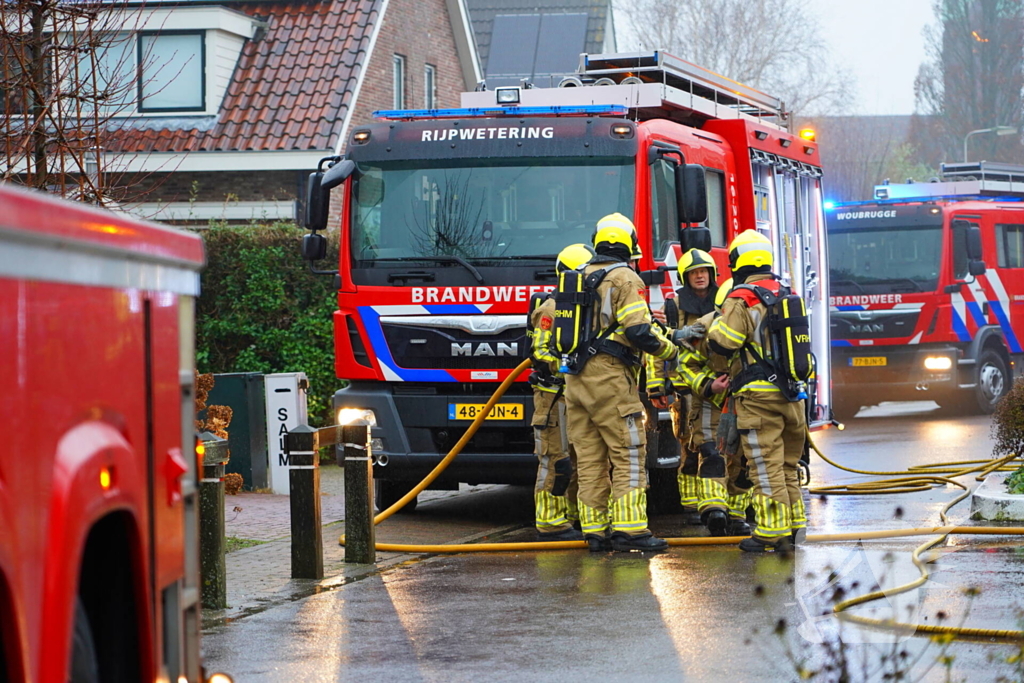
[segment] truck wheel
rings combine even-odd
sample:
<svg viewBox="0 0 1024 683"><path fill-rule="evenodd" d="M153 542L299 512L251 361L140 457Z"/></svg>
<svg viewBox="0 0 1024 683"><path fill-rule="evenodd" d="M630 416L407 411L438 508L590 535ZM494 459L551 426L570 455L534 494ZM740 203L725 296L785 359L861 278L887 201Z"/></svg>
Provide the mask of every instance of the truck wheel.
<svg viewBox="0 0 1024 683"><path fill-rule="evenodd" d="M95 683L99 682L98 661L94 640L86 611L80 598L77 598L75 608L75 618L70 662L68 676L69 683Z"/></svg>
<svg viewBox="0 0 1024 683"><path fill-rule="evenodd" d="M648 470L650 485L648 492L648 508L649 514L676 514L682 512L677 479L677 470L673 468L657 468Z"/></svg>
<svg viewBox="0 0 1024 683"><path fill-rule="evenodd" d="M395 503L413 488L414 484L404 481L398 481L374 479L374 503L379 513ZM415 512L418 502L418 496L414 498L395 514L410 513Z"/></svg>
<svg viewBox="0 0 1024 683"><path fill-rule="evenodd" d="M976 366L976 386L974 392L977 409L983 414L992 414L999 400L1008 392L1011 383L1008 369L1004 360L997 352L987 348L979 357Z"/></svg>

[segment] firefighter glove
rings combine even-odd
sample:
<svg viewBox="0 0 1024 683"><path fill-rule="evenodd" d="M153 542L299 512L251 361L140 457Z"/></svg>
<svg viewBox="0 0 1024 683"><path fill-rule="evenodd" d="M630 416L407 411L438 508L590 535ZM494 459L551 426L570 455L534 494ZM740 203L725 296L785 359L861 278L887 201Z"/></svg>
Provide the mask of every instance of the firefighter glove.
<svg viewBox="0 0 1024 683"><path fill-rule="evenodd" d="M685 341L691 342L704 337L707 331L705 325L699 322L697 322L691 325L687 325L673 332L673 340L677 345Z"/></svg>
<svg viewBox="0 0 1024 683"><path fill-rule="evenodd" d="M737 427L737 418L736 413L730 410L727 410L722 412L717 431L717 436L718 450L723 454L728 455L732 455L738 452L740 440L739 433Z"/></svg>

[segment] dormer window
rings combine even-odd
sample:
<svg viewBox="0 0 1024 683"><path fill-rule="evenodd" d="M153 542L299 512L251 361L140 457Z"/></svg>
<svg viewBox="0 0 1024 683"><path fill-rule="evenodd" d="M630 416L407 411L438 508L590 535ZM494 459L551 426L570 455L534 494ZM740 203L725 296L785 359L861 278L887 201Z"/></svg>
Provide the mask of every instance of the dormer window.
<svg viewBox="0 0 1024 683"><path fill-rule="evenodd" d="M205 31L162 31L140 33L138 43L138 100L140 113L205 111Z"/></svg>

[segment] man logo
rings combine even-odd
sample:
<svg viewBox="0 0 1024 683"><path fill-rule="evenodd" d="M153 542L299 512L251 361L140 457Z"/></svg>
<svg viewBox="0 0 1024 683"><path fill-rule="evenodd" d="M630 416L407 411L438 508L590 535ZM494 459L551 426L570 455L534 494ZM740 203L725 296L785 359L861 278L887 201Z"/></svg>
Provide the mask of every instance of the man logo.
<svg viewBox="0 0 1024 683"><path fill-rule="evenodd" d="M872 324L866 323L864 324L850 324L850 331L856 333L879 333L883 332L884 326L879 323Z"/></svg>
<svg viewBox="0 0 1024 683"><path fill-rule="evenodd" d="M451 356L484 357L501 357L505 356L518 357L518 342L505 343L501 342L497 343L496 347L490 343L486 342L475 343L471 342L464 343L451 343Z"/></svg>

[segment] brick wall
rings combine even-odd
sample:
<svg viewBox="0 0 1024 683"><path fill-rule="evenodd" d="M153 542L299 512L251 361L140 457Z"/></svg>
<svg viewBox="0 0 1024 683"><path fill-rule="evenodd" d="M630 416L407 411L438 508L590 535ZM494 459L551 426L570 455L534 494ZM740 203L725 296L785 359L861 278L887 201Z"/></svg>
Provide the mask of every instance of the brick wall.
<svg viewBox="0 0 1024 683"><path fill-rule="evenodd" d="M393 108L393 83L392 60L395 54L404 55L406 68L405 87L406 108L424 108L424 69L427 63L436 67L436 99L438 107L458 107L464 86L450 18L444 0L390 0L381 30L363 81L350 128L372 122L372 111Z"/></svg>
<svg viewBox="0 0 1024 683"><path fill-rule="evenodd" d="M132 185L132 195L142 201L151 202L225 201L230 197L237 201L293 200L297 198L300 176L304 185L308 172L290 171L238 171L234 172L191 172L153 173L137 179Z"/></svg>

